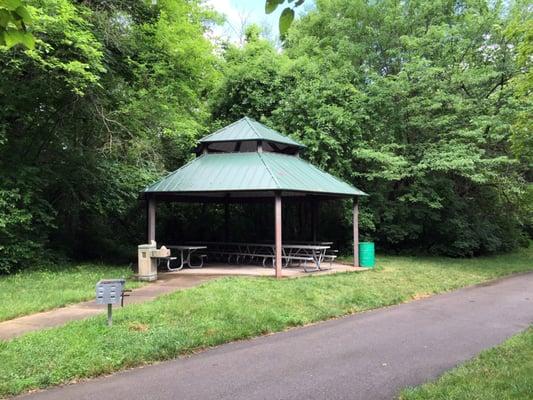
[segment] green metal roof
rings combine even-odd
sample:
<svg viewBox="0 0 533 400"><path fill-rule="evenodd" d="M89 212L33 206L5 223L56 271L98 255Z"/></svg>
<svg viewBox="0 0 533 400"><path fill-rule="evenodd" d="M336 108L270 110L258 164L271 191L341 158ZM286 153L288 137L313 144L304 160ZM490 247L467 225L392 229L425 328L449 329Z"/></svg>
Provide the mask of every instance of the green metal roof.
<svg viewBox="0 0 533 400"><path fill-rule="evenodd" d="M302 148L305 146L286 136L248 117L245 117L211 134L200 139L200 143L224 142L231 141L254 141L261 140L289 145L292 146Z"/></svg>
<svg viewBox="0 0 533 400"><path fill-rule="evenodd" d="M249 152L247 153L210 153L202 155L144 190L145 193L177 193L200 194L208 192L270 191L280 190L284 191L323 194L351 197L366 194L358 189L323 171L302 159L294 156L271 152Z"/></svg>

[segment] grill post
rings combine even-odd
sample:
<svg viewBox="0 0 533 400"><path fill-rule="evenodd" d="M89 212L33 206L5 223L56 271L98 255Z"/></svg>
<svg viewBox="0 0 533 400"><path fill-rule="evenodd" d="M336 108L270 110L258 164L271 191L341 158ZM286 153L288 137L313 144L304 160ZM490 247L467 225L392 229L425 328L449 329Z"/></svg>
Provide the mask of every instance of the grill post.
<svg viewBox="0 0 533 400"><path fill-rule="evenodd" d="M112 304L108 304L107 307L107 324L110 328L112 325Z"/></svg>

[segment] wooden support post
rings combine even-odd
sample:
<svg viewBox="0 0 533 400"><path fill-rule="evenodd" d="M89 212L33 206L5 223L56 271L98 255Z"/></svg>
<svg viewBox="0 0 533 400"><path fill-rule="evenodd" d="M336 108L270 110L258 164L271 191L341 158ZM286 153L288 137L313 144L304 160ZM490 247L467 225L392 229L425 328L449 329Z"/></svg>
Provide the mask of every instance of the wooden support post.
<svg viewBox="0 0 533 400"><path fill-rule="evenodd" d="M276 278L282 278L282 200L280 192L276 192L275 197L275 274Z"/></svg>
<svg viewBox="0 0 533 400"><path fill-rule="evenodd" d="M257 151L258 153L262 153L263 151L263 142L261 141L257 141Z"/></svg>
<svg viewBox="0 0 533 400"><path fill-rule="evenodd" d="M358 201L357 197L353 199L353 253L354 267L359 267L359 216Z"/></svg>
<svg viewBox="0 0 533 400"><path fill-rule="evenodd" d="M156 203L155 199L151 196L147 197L147 242L150 243L156 240L156 230L155 226L156 222Z"/></svg>

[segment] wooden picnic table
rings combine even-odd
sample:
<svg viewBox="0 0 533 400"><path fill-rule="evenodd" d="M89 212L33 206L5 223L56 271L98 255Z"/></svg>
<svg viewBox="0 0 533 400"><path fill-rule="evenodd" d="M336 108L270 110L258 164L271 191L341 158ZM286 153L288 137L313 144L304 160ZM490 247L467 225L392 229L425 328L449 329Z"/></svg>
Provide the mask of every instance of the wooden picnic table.
<svg viewBox="0 0 533 400"><path fill-rule="evenodd" d="M191 257L196 251L201 250L207 249L207 246L199 245L167 245L166 248L176 250L180 252L180 263L179 267L175 268L170 268L170 263L171 259L175 259L175 257L169 257L167 260L167 269L170 271L178 271L182 269L186 265L190 268L203 268L204 259L205 255L199 255L200 263L201 264L195 265L191 262Z"/></svg>

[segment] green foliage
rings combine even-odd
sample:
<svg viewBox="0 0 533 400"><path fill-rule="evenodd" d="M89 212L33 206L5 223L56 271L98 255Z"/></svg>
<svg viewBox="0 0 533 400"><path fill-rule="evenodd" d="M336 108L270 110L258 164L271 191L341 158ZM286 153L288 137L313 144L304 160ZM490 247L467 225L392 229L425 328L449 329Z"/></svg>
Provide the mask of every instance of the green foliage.
<svg viewBox="0 0 533 400"><path fill-rule="evenodd" d="M265 3L265 11L268 15L269 14L273 12L278 8L276 7L284 2L284 0L266 0Z"/></svg>
<svg viewBox="0 0 533 400"><path fill-rule="evenodd" d="M20 0L0 0L0 46L4 46L8 49L18 44L22 44L26 48L30 49L34 48L35 42L33 35L27 31L27 25L31 24L31 17L29 12Z"/></svg>
<svg viewBox="0 0 533 400"><path fill-rule="evenodd" d="M468 1L458 5L447 1L398 3L393 1L374 2L339 0L317 1L317 9L295 23L286 42L286 52L278 54L265 42L250 42L242 49L231 49L226 53L227 69L212 110L217 124L232 121L239 113L259 118L283 132L292 133L307 146L305 157L368 192L371 196L363 201L363 237L377 241L379 247L400 251L424 251L455 256L466 256L507 250L526 242L527 231L532 224L531 213L526 207L528 170L524 149L529 149L530 125L523 117L531 114L531 101L518 98L513 82L524 74L520 61L531 58L518 55L531 53L523 44L530 30L514 21L525 16L521 5L514 5L506 14L499 3ZM525 156L518 161L511 151L513 146Z"/></svg>
<svg viewBox="0 0 533 400"><path fill-rule="evenodd" d="M23 11L19 0L0 1L0 27L23 30L31 17L31 32L35 40L34 48L0 46L0 273L18 269L33 258L45 256L50 250L75 257L123 259L134 254L134 245L144 241L144 211L137 195L143 187L189 160L197 138L209 130L248 115L294 136L308 146L303 156L371 194L361 205L362 238L376 241L379 247L397 251L418 251L463 256L508 250L520 244L533 232L531 177L531 11L526 1L511 2L505 10L500 3L472 0L460 3L445 1L423 2L318 0L316 9L291 24L294 10L302 1L267 1L267 12L281 6L284 27L291 25L282 50L261 38L257 27L248 27L245 47L214 48L204 33L219 18L197 1L158 1L130 0L112 1L28 0ZM324 205L323 238L335 238L337 247L350 246L349 206ZM189 207L173 220L172 210L164 211L173 223L161 221L171 233L197 209ZM241 232L253 224L243 218L235 230ZM220 226L220 209L212 214L213 226ZM289 212L287 222L299 212Z"/></svg>
<svg viewBox="0 0 533 400"><path fill-rule="evenodd" d="M284 39L286 36L288 32L289 27L291 26L294 19L295 14L293 9L289 8L285 8L282 12L279 19L279 30L281 38Z"/></svg>
<svg viewBox="0 0 533 400"><path fill-rule="evenodd" d="M0 274L13 271L14 266L23 266L33 263L37 257L42 257L45 253L43 246L47 243L47 238L43 233L42 227L53 228L53 211L49 204L42 200L38 194L31 189L31 176L23 187L11 187L0 188Z"/></svg>
<svg viewBox="0 0 533 400"><path fill-rule="evenodd" d="M288 6L285 7L280 15L279 20L279 30L281 39L284 40L287 36L288 31L294 20L295 14L295 9L303 4L305 0L287 0ZM286 0L265 0L265 13L270 14L276 10L278 6L283 4ZM291 3L295 3L291 7Z"/></svg>
<svg viewBox="0 0 533 400"><path fill-rule="evenodd" d="M456 260L435 258L378 257L376 269L361 273L348 273L325 276L311 276L299 279L274 280L267 278L240 277L219 279L189 290L179 291L144 304L136 304L114 311L112 330L105 325L105 315L81 321L73 322L61 327L32 333L9 341L0 341L0 396L12 395L28 390L110 373L118 370L176 357L198 349L278 331L356 312L399 303L477 283L515 272L531 270L531 250L504 256L487 257L470 260Z"/></svg>
<svg viewBox="0 0 533 400"><path fill-rule="evenodd" d="M260 120L261 118L270 116L283 96L288 84L283 78L283 72L288 61L283 55L278 55L276 51L268 41L259 37L256 29L253 25L247 31L247 44L242 50L232 45L225 51L225 63L223 72L224 78L212 96L214 100L211 107L212 117L224 124L240 119L244 115Z"/></svg>
<svg viewBox="0 0 533 400"><path fill-rule="evenodd" d="M533 167L533 133L531 125L531 110L533 106L532 102L533 82L532 56L533 52L533 13L530 3L526 1L519 1L513 9L512 18L505 31L506 35L516 47L516 61L519 68L519 73L512 78L511 83L514 87L517 99L516 105L517 111L511 139L512 149L518 158L522 158L529 163L529 168Z"/></svg>
<svg viewBox="0 0 533 400"><path fill-rule="evenodd" d="M76 2L68 0L30 0L27 6L33 17L32 31L37 40L33 50L0 47L0 168L2 201L0 220L1 253L0 270L4 272L24 265L28 258L37 257L37 250L44 247L58 250L75 257L121 258L134 252L133 244L143 241L142 212L138 199L138 192L162 174L187 160L207 117L205 97L217 78L216 61L210 42L204 37L205 25L212 16L196 2L180 1L159 1L155 7L149 2L130 0L115 2Z"/></svg>

